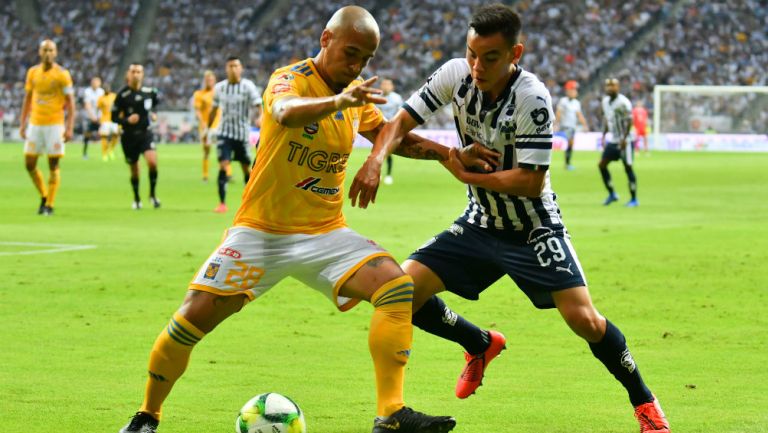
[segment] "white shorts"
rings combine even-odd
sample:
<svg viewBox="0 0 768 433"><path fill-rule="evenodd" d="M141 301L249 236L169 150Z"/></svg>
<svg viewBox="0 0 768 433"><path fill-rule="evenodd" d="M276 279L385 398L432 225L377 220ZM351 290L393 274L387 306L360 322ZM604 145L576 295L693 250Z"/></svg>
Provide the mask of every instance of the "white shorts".
<svg viewBox="0 0 768 433"><path fill-rule="evenodd" d="M338 295L341 286L362 266L371 259L377 257L392 257L389 253L377 244L346 227L318 235L296 234L286 235L272 234L246 227L234 227L227 230L225 238L199 270L190 284L189 289L204 291L222 295L245 294L251 301L265 293L283 279L290 276L326 295L341 311L349 310L357 304L360 300L347 298Z"/></svg>
<svg viewBox="0 0 768 433"><path fill-rule="evenodd" d="M63 138L64 130L64 125L62 124L40 126L29 124L26 130L26 139L24 149L25 155L37 155L45 153L51 156L64 156L65 150L65 146Z"/></svg>
<svg viewBox="0 0 768 433"><path fill-rule="evenodd" d="M211 128L207 132L207 145L211 146L215 146L217 143L217 139L219 130Z"/></svg>
<svg viewBox="0 0 768 433"><path fill-rule="evenodd" d="M99 131L100 136L106 137L110 136L114 136L119 134L119 129L117 124L113 122L104 122L100 124Z"/></svg>

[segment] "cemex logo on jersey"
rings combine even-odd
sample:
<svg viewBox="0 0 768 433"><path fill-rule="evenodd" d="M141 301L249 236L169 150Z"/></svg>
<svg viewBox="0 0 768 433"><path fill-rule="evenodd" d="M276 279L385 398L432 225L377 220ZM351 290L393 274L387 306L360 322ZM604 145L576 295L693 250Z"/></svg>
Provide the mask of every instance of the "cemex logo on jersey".
<svg viewBox="0 0 768 433"><path fill-rule="evenodd" d="M315 186L323 179L314 177L308 177L295 185L295 187L306 191L310 191L318 194L325 195L333 195L337 194L341 190L338 187L332 188L321 187Z"/></svg>
<svg viewBox="0 0 768 433"><path fill-rule="evenodd" d="M223 247L218 250L218 254L228 256L237 259L241 258L242 256L240 252L234 249L227 247Z"/></svg>

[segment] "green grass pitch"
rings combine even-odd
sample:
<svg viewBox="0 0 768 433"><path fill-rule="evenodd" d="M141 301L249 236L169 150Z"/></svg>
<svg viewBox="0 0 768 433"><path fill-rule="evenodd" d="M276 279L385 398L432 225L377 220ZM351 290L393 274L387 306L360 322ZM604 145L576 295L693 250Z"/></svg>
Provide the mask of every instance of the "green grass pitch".
<svg viewBox="0 0 768 433"><path fill-rule="evenodd" d="M161 210L132 211L128 169L122 161L102 162L94 145L91 160L80 159L80 144L72 144L62 164L62 183L53 218L37 216L38 196L24 169L21 144L3 144L0 153L0 433L64 433L117 432L142 401L149 347L182 300L187 284L231 222L243 187L239 175L229 194L230 214L213 214L217 185L200 181L200 149L196 146L159 146ZM768 154L660 153L637 157L640 208L622 208L627 198L625 174L618 163L611 166L621 201L607 208L600 205L605 195L596 166L597 153L577 152L573 173L562 169L562 153L555 153L551 178L598 308L624 331L643 376L660 399L675 432L747 433L768 431ZM371 307L366 304L341 315L318 293L288 279L219 327L194 350L190 366L165 405L161 433L231 433L239 406L255 394L271 391L287 394L302 406L311 433L369 433L375 407L373 374L366 339ZM456 432L628 433L638 431L625 392L553 311L536 311L510 280L501 280L474 303L444 294L448 304L474 322L506 333L509 349L489 368L483 388L463 402L452 395L463 360L460 347L416 330L406 381L406 403L429 413L456 416ZM395 159L394 186L381 186L377 203L366 210L346 209L349 226L387 247L399 260L452 222L465 207L465 190L438 163ZM91 249L50 252L51 247L18 243L90 245ZM356 150L350 162L350 180L368 150ZM142 161L142 193L146 206L146 169Z"/></svg>

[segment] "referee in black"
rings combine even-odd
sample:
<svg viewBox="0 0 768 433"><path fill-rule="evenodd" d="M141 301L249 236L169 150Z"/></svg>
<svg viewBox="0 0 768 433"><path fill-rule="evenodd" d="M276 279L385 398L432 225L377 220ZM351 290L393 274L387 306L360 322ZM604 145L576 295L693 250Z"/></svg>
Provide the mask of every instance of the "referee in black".
<svg viewBox="0 0 768 433"><path fill-rule="evenodd" d="M158 174L157 165L157 156L150 125L157 120L158 92L156 88L142 86L144 75L143 65L138 63L132 63L129 67L126 78L128 85L122 88L117 94L112 110L112 121L122 126L121 144L126 160L130 167L131 178L130 179L134 194L133 209L139 210L142 206L139 194L139 157L143 154L149 170L150 190L150 200L154 208L159 208L161 204L156 195L156 186Z"/></svg>
<svg viewBox="0 0 768 433"><path fill-rule="evenodd" d="M260 123L262 95L257 86L250 80L242 77L243 66L238 56L230 56L226 62L226 79L217 83L214 87L213 106L208 118L208 129L212 125L219 109L223 111L219 127L217 149L220 168L218 178L219 205L213 210L218 213L227 213L226 199L227 171L233 158L240 163L243 171L244 181L247 185L251 163L251 158L249 150L249 141L251 125Z"/></svg>

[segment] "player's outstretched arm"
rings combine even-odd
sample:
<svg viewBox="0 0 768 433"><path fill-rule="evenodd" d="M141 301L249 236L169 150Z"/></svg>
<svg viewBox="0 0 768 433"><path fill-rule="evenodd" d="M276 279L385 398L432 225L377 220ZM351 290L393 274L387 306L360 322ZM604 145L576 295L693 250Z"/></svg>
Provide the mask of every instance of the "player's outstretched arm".
<svg viewBox="0 0 768 433"><path fill-rule="evenodd" d="M72 137L74 132L74 126L76 115L74 95L70 93L66 95L65 103L64 108L66 112L66 122L64 134L64 142L70 141Z"/></svg>
<svg viewBox="0 0 768 433"><path fill-rule="evenodd" d="M455 149L450 149L449 160L442 164L459 180L464 183L474 185L489 190L510 195L530 197L540 197L543 190L547 170L534 170L526 168L516 168L488 173L478 173L467 170L459 157L459 151Z"/></svg>
<svg viewBox="0 0 768 433"><path fill-rule="evenodd" d="M383 92L379 89L370 87L379 77L373 77L358 85L350 88L344 92L330 97L310 97L288 96L275 101L272 108L272 118L281 125L289 128L302 127L322 119L335 112L351 107L358 107L368 103L383 104L387 102L385 98L377 96Z"/></svg>
<svg viewBox="0 0 768 433"><path fill-rule="evenodd" d="M26 129L31 109L32 97L32 92L27 91L24 98L20 118L20 135L22 139L26 139Z"/></svg>

